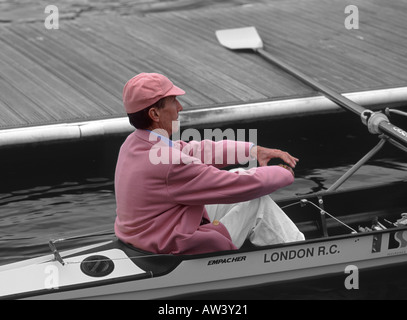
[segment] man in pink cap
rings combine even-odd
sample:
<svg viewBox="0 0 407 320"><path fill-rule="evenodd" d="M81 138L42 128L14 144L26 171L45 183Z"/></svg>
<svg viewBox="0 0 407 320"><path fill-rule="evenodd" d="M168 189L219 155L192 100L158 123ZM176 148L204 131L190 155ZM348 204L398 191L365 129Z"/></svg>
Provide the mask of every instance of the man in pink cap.
<svg viewBox="0 0 407 320"><path fill-rule="evenodd" d="M138 248L154 253L187 254L194 254L237 249L248 239L255 245L264 245L303 240L304 236L268 195L274 191L290 184L294 181L294 174L291 168L296 166L297 159L283 151L255 146L251 143L226 140L215 142L207 140L186 142L182 141L173 141L169 139L174 130L178 130L177 124L179 112L184 110L176 97L186 93L164 76L156 73L142 73L129 80L124 87L123 100L130 122L137 130L128 137L121 148L116 168L115 185L117 208L117 215L115 223L115 233L119 239ZM232 164L229 159L234 158L234 164L239 163L238 154L239 150L256 159L261 166L243 174L219 169ZM266 166L270 158L280 158L290 166ZM154 161L152 154L167 154L172 161L166 162ZM222 150L220 157L214 150ZM235 157L229 157L232 151Z"/></svg>

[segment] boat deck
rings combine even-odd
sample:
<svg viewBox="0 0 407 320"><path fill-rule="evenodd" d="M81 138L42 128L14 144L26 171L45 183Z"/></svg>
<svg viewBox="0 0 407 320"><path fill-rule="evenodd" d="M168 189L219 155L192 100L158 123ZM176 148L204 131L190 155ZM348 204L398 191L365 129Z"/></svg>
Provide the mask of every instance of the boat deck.
<svg viewBox="0 0 407 320"><path fill-rule="evenodd" d="M0 130L51 124L125 117L121 97L122 87L128 79L140 72L158 72L166 75L188 93L180 99L186 111L203 110L208 114L206 121L211 123L211 110L222 107L319 96L317 92L250 52L232 52L219 45L214 32L219 29L256 25L268 51L341 93L366 92L383 89L385 100L380 102L407 102L407 39L406 0L395 0L384 4L378 0L341 1L337 0L312 0L306 1L278 0L240 5L137 14L118 12L109 12L105 14L83 14L72 19L60 19L58 30L46 30L43 21L3 23L0 27ZM359 29L346 30L344 23L347 16L344 12L346 5L356 5L359 10ZM396 88L399 95L393 100L387 93ZM287 110L285 115L296 112ZM243 119L251 114L242 114Z"/></svg>

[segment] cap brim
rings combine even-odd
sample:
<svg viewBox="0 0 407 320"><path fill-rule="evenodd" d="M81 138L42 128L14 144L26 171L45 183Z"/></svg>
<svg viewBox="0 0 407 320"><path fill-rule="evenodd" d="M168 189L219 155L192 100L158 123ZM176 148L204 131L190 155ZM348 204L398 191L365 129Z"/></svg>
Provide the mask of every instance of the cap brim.
<svg viewBox="0 0 407 320"><path fill-rule="evenodd" d="M166 97L169 96L176 96L185 95L186 92L178 87L174 85L165 95Z"/></svg>

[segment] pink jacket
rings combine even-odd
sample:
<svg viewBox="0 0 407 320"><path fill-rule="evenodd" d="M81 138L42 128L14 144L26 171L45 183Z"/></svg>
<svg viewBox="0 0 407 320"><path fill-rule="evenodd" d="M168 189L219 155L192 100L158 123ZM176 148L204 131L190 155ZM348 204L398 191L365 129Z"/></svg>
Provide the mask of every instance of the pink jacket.
<svg viewBox="0 0 407 320"><path fill-rule="evenodd" d="M279 166L258 167L250 169L248 174L240 174L218 169L243 160L241 154L245 153L248 161L250 143L224 140L220 142L204 141L186 143L182 141L174 142L174 146L170 147L158 138L150 137L150 132L143 130L136 130L126 140L121 148L116 168L115 187L117 206L117 215L115 223L115 232L118 238L140 249L156 253L187 254L194 254L236 249L225 226L210 222L204 204L233 203L251 200L273 192L292 183L294 179L289 171Z"/></svg>

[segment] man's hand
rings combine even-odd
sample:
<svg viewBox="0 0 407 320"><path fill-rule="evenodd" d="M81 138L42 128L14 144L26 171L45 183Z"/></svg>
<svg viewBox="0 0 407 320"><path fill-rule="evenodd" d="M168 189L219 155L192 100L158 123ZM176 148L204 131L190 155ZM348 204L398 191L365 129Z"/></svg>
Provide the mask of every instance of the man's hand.
<svg viewBox="0 0 407 320"><path fill-rule="evenodd" d="M292 168L286 165L281 164L278 166L280 166L291 172L292 175L295 176L294 172Z"/></svg>
<svg viewBox="0 0 407 320"><path fill-rule="evenodd" d="M295 168L296 165L299 160L299 159L292 156L288 153L277 149L273 149L265 148L260 146L256 146L252 148L251 153L252 158L256 158L259 163L260 166L267 166L268 163L271 159L275 158L279 158L282 160L292 168Z"/></svg>

